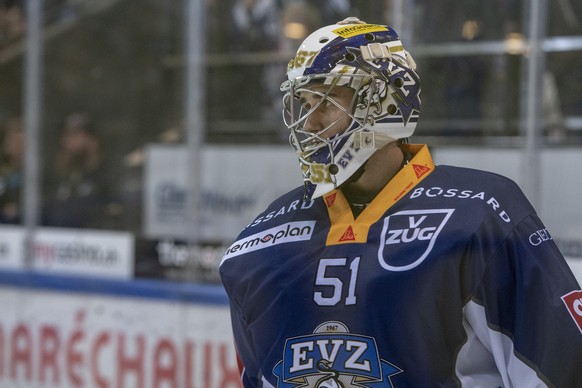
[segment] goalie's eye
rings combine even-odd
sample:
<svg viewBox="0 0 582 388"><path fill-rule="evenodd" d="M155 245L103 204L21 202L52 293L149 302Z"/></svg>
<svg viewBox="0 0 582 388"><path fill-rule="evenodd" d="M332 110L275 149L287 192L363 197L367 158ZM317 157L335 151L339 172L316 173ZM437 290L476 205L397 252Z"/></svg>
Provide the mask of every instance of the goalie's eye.
<svg viewBox="0 0 582 388"><path fill-rule="evenodd" d="M318 109L325 110L332 107L334 107L337 105L331 100L331 96L327 97L315 96L309 99L305 98L300 99L301 104L304 110L309 111L313 109Z"/></svg>

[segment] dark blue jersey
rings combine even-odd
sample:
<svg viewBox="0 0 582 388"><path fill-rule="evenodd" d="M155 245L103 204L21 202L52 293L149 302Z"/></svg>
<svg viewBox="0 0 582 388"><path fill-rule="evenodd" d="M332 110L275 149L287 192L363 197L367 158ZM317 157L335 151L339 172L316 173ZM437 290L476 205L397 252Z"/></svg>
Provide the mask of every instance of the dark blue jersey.
<svg viewBox="0 0 582 388"><path fill-rule="evenodd" d="M274 201L267 210L246 227L225 254L219 270L231 303L232 322L237 351L244 367L242 378L245 387L428 387L441 386L494 387L582 387L582 291L547 230L519 188L509 179L488 172L448 166L434 166L426 146L410 145L415 155L355 220L349 204L340 189L306 203L300 187Z"/></svg>

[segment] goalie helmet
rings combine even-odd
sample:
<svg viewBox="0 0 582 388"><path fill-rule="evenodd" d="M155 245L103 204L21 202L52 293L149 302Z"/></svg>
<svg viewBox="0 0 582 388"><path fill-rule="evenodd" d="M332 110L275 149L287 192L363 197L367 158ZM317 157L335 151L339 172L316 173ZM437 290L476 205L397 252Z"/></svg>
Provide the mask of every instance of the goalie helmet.
<svg viewBox="0 0 582 388"><path fill-rule="evenodd" d="M366 161L376 150L393 141L408 138L414 132L420 111L420 80L415 71L416 65L409 53L405 50L396 32L388 26L365 23L355 18L349 18L341 22L318 29L306 38L288 65L287 80L280 86L283 93L283 116L285 124L290 131L290 144L298 155L305 185L305 199L317 198L350 180L356 180L361 173ZM339 133L330 135L331 129L340 119L317 131L307 130L305 125L311 115L324 103L331 104L343 109L344 118L348 115L350 124ZM354 90L351 106L343 108L333 99L333 88L348 87ZM301 104L300 97L306 93L312 93L318 96L316 104ZM313 88L314 84L326 86Z"/></svg>

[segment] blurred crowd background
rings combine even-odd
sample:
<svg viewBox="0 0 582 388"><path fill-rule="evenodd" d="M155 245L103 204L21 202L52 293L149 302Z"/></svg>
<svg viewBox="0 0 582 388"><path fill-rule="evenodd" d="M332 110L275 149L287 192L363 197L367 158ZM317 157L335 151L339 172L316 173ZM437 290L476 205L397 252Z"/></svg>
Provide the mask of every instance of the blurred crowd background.
<svg viewBox="0 0 582 388"><path fill-rule="evenodd" d="M531 6L538 7L544 16L538 29L542 54L538 84L540 143L542 147L582 146L582 2L575 0L532 1L528 0L455 1L398 0L206 0L203 4L204 57L203 114L199 122L204 144L252 144L281 145L287 143L287 134L282 124L279 86L284 79L286 65L301 40L317 28L352 15L369 22L393 25L416 60L422 83L422 116L415 135L420 143L518 147L525 141L524 108L531 89L526 76ZM186 0L45 0L42 15L42 105L40 131L40 225L130 231L139 237L143 232L143 180L144 149L149 143L182 144L187 140L184 119L186 35ZM27 17L24 0L0 0L0 223L22 225L23 156L25 151L24 114L27 102L23 86L25 74Z"/></svg>

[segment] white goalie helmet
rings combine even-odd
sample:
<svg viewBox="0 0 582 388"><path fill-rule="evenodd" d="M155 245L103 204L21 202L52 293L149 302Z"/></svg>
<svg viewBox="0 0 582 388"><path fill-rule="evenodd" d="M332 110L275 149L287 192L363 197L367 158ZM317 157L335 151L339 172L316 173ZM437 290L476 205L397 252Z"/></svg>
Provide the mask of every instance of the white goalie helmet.
<svg viewBox="0 0 582 388"><path fill-rule="evenodd" d="M360 176L366 161L376 150L393 141L408 138L414 132L420 111L420 80L415 71L416 65L409 53L405 50L398 36L392 28L384 25L368 24L355 18L349 18L341 22L318 29L304 40L293 59L288 63L287 80L280 86L283 93L283 113L285 125L290 129L290 144L298 154L306 190L305 199L317 198L350 180L355 180ZM315 131L304 128L308 119L322 103L333 104L343 110L343 118L349 117L349 124L345 130L331 136L326 134L341 118L324 128ZM350 108L342 108L333 98L333 89L339 86L348 87L354 90ZM318 96L318 101L315 105L302 104L299 97L307 92ZM323 87L313 88L314 84L327 85Z"/></svg>

